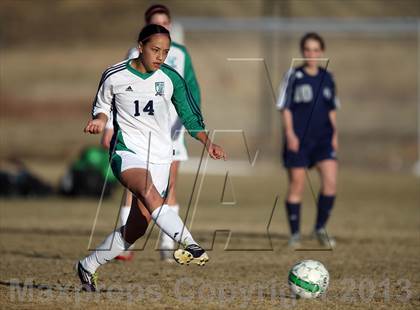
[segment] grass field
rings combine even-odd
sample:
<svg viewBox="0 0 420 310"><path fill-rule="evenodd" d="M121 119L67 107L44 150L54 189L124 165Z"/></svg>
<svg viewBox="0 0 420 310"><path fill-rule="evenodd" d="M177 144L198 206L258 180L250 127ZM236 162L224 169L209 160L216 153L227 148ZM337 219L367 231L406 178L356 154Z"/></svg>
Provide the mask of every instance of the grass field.
<svg viewBox="0 0 420 310"><path fill-rule="evenodd" d="M230 229L232 234L228 248L225 252L226 234L217 234L213 248L209 253L211 260L205 267L171 265L160 262L158 254L155 250L156 230L152 232L149 242L140 241L136 245L137 252L134 261L128 263L112 262L100 269L99 278L102 291L97 294L82 293L72 268L75 261L87 253L89 238L98 204L98 200L66 200L59 198L40 200L4 200L0 202L0 248L2 255L0 270L0 309L65 309L69 308L96 309L140 309L276 309L281 308L316 309L417 309L420 305L420 267L418 260L420 253L419 233L420 219L418 180L409 175L348 170L341 171L338 199L328 231L336 237L339 246L332 251L320 251L317 244L307 239L304 244L306 251L293 251L286 248L287 230L282 203L285 187L284 174L278 166L271 172L247 177L231 176L237 206L220 205L224 176L205 176L192 227L193 234L207 247L211 247L214 229ZM330 287L325 297L317 300L295 300L289 293L286 280L288 269L298 260L311 258L322 261L327 267L331 277ZM114 227L118 212L119 192L101 206L93 240L93 247ZM183 174L179 185L181 201L185 215L195 175ZM309 189L304 201L303 222L303 233L309 235L315 214ZM274 211L269 229L273 249L265 234L276 194L279 194L279 203ZM311 175L315 191L317 187L315 175Z"/></svg>
<svg viewBox="0 0 420 310"><path fill-rule="evenodd" d="M328 229L337 240L337 249L320 249L317 243L308 239L316 213L313 195L319 186L316 175L311 173L312 188L306 187L301 228L305 237L302 252L287 249L288 229L283 205L286 189L286 174L277 162L282 142L280 118L274 106L270 88L276 91L293 58L300 56L298 44L301 33L267 33L260 31L211 32L186 29L186 40L201 87L203 113L209 130L243 130L252 154L258 148L263 164L243 174L230 169L231 181L222 198L225 166L218 163L210 167L209 175L200 175L195 186L194 164L181 174L178 194L184 217L195 238L209 250L210 262L204 267L171 265L160 262L155 246L158 232L151 225L147 237L137 241L135 260L129 263L111 262L99 270L100 294L82 293L73 269L74 262L87 254L94 222L91 247L95 247L116 226L121 189L98 207L98 199L20 199L0 200L0 309L309 309L420 309L420 180L409 174L418 156L418 33L350 33L326 32L328 67L334 74L342 107L337 115L340 138L340 169L338 198ZM55 185L84 146L98 144L98 136L81 135L89 115L100 73L108 66L119 61L133 44L142 21L141 14L152 1L6 1L0 3L1 46L0 54L0 170L7 159L22 159L34 173ZM316 17L354 19L365 17L419 17L419 1L357 0L291 1L209 1L165 0L176 16L193 17L212 16L226 19L267 15L289 17ZM297 300L290 294L287 283L288 269L301 259L321 260L331 273L328 293L318 300ZM232 160L225 165L246 162L242 132L235 136L228 134L216 136L216 142L224 146ZM230 58L262 58L268 62L269 78L261 62L237 62ZM188 140L189 154L196 157L201 154L200 146ZM276 11L265 12L264 4L275 3Z"/></svg>

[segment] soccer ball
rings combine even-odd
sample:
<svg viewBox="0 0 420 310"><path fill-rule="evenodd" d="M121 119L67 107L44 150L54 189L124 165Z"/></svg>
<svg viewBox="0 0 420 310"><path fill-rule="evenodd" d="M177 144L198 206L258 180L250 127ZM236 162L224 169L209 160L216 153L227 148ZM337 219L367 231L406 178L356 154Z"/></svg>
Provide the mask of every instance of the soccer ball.
<svg viewBox="0 0 420 310"><path fill-rule="evenodd" d="M293 293L300 297L305 298L316 298L323 294L327 289L329 282L329 274L327 270L322 263L314 260L304 260L294 265L289 272L288 278L288 282Z"/></svg>

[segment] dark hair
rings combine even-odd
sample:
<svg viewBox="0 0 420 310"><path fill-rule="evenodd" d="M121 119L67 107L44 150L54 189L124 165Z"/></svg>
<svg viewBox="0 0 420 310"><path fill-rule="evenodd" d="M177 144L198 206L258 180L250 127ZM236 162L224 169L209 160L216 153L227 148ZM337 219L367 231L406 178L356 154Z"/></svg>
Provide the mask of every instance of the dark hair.
<svg viewBox="0 0 420 310"><path fill-rule="evenodd" d="M157 34L166 34L168 37L170 41L171 39L170 34L168 30L164 27L159 25L153 24L149 24L144 27L140 32L138 38L138 43L141 43L146 44L150 39L152 35Z"/></svg>
<svg viewBox="0 0 420 310"><path fill-rule="evenodd" d="M303 51L307 40L314 40L319 42L321 49L321 50L325 50L325 43L323 39L319 34L314 32L309 32L311 33L307 33L301 38L300 43L300 49L302 53Z"/></svg>
<svg viewBox="0 0 420 310"><path fill-rule="evenodd" d="M169 9L165 6L160 4L156 4L151 6L146 10L145 15L145 23L148 24L149 24L151 19L154 14L163 14L167 15L170 20L171 18Z"/></svg>

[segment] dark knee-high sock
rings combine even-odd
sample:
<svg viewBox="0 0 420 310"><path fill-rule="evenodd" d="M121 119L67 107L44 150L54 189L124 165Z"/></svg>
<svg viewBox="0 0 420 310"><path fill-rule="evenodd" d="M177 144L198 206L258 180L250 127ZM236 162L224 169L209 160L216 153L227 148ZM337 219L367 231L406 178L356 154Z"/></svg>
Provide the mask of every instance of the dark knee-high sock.
<svg viewBox="0 0 420 310"><path fill-rule="evenodd" d="M301 203L291 203L287 201L286 201L285 205L287 213L291 234L294 234L299 232L300 212Z"/></svg>
<svg viewBox="0 0 420 310"><path fill-rule="evenodd" d="M331 211L333 207L335 199L335 195L331 196L324 195L320 193L319 195L318 202L318 211L315 229L318 230L325 227Z"/></svg>

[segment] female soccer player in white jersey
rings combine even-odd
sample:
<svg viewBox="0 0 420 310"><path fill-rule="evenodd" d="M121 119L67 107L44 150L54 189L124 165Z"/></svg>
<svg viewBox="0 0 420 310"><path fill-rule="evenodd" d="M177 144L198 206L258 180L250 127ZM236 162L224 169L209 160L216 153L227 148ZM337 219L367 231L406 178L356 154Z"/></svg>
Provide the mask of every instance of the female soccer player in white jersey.
<svg viewBox="0 0 420 310"><path fill-rule="evenodd" d="M85 132L96 134L103 132L112 107L115 132L110 146L111 164L112 170L122 184L134 194L136 207L132 207L126 224L110 234L94 252L77 263L77 271L84 290L96 291L96 269L114 258L129 247L139 238L144 235L150 217L160 229L183 247L174 252L174 259L181 264L195 263L203 266L208 259L207 254L195 241L181 219L166 203L164 198L167 187L172 156L171 122L169 108L173 105L189 133L204 144L210 156L214 159L226 159L224 150L219 146L211 142L205 131L201 114L183 78L173 69L163 63L170 49L170 36L167 29L158 25L150 24L142 29L138 38L140 54L139 58L118 63L105 71L102 77L92 111L92 118L85 128Z"/></svg>
<svg viewBox="0 0 420 310"><path fill-rule="evenodd" d="M336 124L336 109L338 105L334 80L330 73L318 65L318 59L322 57L325 46L324 40L317 33L308 33L302 37L300 44L301 52L305 60L303 65L289 71L281 90L277 106L282 112L285 140L283 155L284 166L288 169L289 181L289 187L286 202L286 207L291 233L289 245L293 247L298 247L300 243L299 223L301 202L305 179L305 169L316 166L321 178L321 188L318 198L318 213L313 234L323 246L331 247L335 246L335 240L327 235L325 227L334 203L336 192L336 182L338 165L336 155L338 144L338 134Z"/></svg>
<svg viewBox="0 0 420 310"><path fill-rule="evenodd" d="M179 205L176 198L176 183L180 162L188 160L188 155L184 140L184 128L173 105L170 107L171 123L171 134L173 142L173 149L174 153L173 160L170 171L170 178L167 196L167 203L175 212L179 213ZM201 101L200 90L190 56L187 50L184 46L171 40L171 46L167 57L165 63L173 68L184 78L193 98L200 109ZM149 7L145 13L145 24L157 24L162 26L171 31L172 26L171 21L171 15L169 9L163 5L157 4ZM175 247L173 240L165 234L161 232L159 246L161 259L169 262L173 262L171 250ZM125 189L120 210L120 222L122 226L126 223L131 205L131 193ZM102 144L108 148L113 132L113 127L112 120L109 120L103 135ZM127 59L136 59L139 55L138 47L134 47L128 51ZM116 257L117 259L124 260L129 260L134 256L130 250Z"/></svg>

